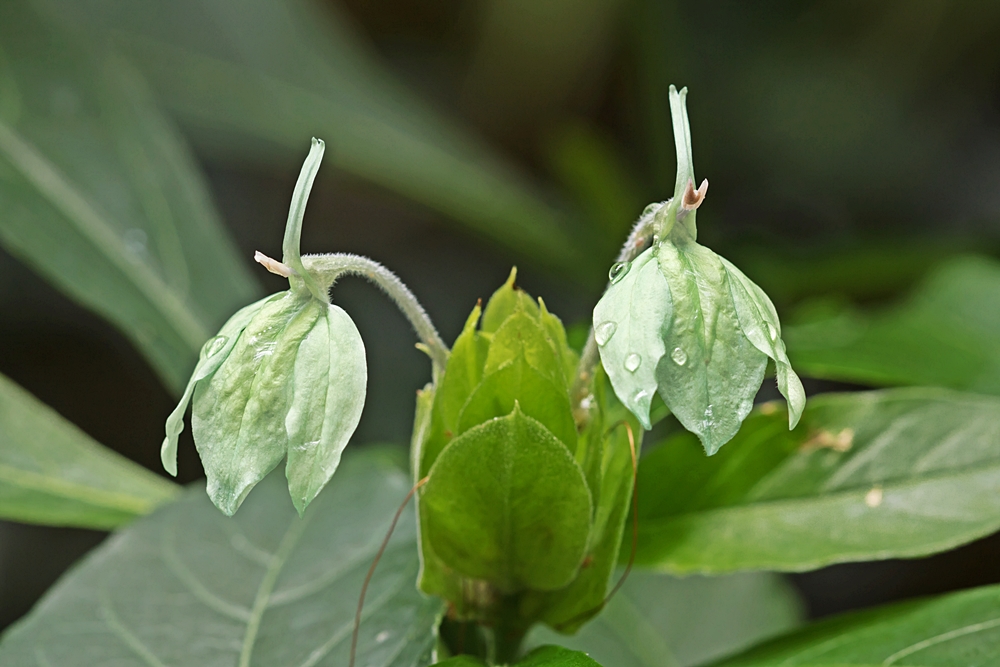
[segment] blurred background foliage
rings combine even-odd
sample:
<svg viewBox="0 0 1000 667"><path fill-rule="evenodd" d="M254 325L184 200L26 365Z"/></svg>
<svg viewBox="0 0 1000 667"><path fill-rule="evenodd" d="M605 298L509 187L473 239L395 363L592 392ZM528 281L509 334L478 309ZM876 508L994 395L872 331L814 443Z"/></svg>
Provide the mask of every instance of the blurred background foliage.
<svg viewBox="0 0 1000 667"><path fill-rule="evenodd" d="M1000 394L1000 148L1000 5L938 0L678 3L667 0L180 0L123 5L109 0L24 0L0 8L0 370L96 440L157 472L162 425L204 338L253 295L281 289L281 281L252 265L253 250L277 254L289 195L310 136L321 136L330 146L304 227L303 250L366 253L397 271L425 304L448 341L456 335L475 299L488 296L517 262L520 282L571 325L586 321L616 250L645 203L667 197L675 177L667 85L687 85L698 174L713 183L700 218L701 240L738 265L770 294L787 324L790 355L812 391L893 384L929 384ZM369 394L357 441L407 441L416 390L430 370L401 317L367 285L346 281L333 296L356 320L369 352ZM920 593L1000 580L996 537L930 559L837 566L794 578L814 615ZM16 619L65 567L102 537L102 533L0 523L0 627ZM181 447L181 482L201 476L190 441Z"/></svg>

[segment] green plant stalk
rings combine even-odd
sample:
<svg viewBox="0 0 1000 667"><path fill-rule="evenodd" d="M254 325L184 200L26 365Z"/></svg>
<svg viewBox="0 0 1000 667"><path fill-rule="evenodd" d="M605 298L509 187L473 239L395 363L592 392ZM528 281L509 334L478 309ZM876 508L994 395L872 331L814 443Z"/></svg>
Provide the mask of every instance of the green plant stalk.
<svg viewBox="0 0 1000 667"><path fill-rule="evenodd" d="M450 351L441 338L429 316L410 289L391 271L377 262L366 257L345 253L308 255L301 258L305 271L317 280L322 289L329 290L340 277L347 275L357 275L365 278L383 290L402 312L416 332L421 342L422 348L432 360L434 382L445 369Z"/></svg>

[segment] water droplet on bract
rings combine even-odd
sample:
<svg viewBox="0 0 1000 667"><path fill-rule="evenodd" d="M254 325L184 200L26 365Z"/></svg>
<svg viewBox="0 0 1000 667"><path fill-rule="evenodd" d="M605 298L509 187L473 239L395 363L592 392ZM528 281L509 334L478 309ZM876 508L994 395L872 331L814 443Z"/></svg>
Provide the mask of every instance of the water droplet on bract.
<svg viewBox="0 0 1000 667"><path fill-rule="evenodd" d="M609 280L613 285L623 279L630 269L631 262L619 262L614 264L609 271Z"/></svg>
<svg viewBox="0 0 1000 667"><path fill-rule="evenodd" d="M630 372L634 372L638 369L641 364L641 356L636 353L630 353L626 358L624 362L624 366L626 370Z"/></svg>
<svg viewBox="0 0 1000 667"><path fill-rule="evenodd" d="M768 334L771 341L776 341L778 334L777 330L771 323L766 323Z"/></svg>
<svg viewBox="0 0 1000 667"><path fill-rule="evenodd" d="M268 342L257 347L253 359L255 361L259 361L263 358L272 355L276 347L276 342Z"/></svg>
<svg viewBox="0 0 1000 667"><path fill-rule="evenodd" d="M609 320L598 325L595 330L595 339L598 345L603 346L609 341L615 332L617 327L616 323Z"/></svg>
<svg viewBox="0 0 1000 667"><path fill-rule="evenodd" d="M684 365L687 360L687 353L680 347L676 347L671 354L671 358L676 364L680 365Z"/></svg>
<svg viewBox="0 0 1000 667"><path fill-rule="evenodd" d="M376 643L382 643L389 639L391 634L387 629L378 633L375 638Z"/></svg>
<svg viewBox="0 0 1000 667"><path fill-rule="evenodd" d="M204 359L212 356L219 352L224 347L228 340L226 336L217 335L205 343L202 349L201 356Z"/></svg>
<svg viewBox="0 0 1000 667"><path fill-rule="evenodd" d="M635 394L633 399L636 404L640 402L648 396L649 396L650 392L646 390L640 390Z"/></svg>

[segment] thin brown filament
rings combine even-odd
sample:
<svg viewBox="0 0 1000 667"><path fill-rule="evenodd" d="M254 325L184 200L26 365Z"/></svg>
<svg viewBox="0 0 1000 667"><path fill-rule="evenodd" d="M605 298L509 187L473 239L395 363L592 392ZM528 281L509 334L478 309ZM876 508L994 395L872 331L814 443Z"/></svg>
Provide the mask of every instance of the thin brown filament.
<svg viewBox="0 0 1000 667"><path fill-rule="evenodd" d="M581 613L560 624L560 628L565 627L604 608L616 593L621 589L633 568L637 547L638 530L637 491L637 478L638 466L634 435L632 428L629 422L623 419L610 427L606 433L609 433L620 426L624 425L627 433L631 455L633 471L632 508L632 535L630 555L626 568L615 585L600 604Z"/></svg>
<svg viewBox="0 0 1000 667"><path fill-rule="evenodd" d="M388 530L365 577L359 598L354 623L350 652L349 666L354 667L363 608L367 589L373 576L378 563L383 555L398 522L406 506L417 490L429 480L426 475L412 487L403 500L396 512Z"/></svg>

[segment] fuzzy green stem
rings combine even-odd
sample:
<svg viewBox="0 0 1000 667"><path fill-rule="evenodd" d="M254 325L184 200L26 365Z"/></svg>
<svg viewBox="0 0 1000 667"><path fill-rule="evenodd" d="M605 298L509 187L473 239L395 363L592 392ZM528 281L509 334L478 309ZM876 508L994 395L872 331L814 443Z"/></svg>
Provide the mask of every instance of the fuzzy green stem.
<svg viewBox="0 0 1000 667"><path fill-rule="evenodd" d="M348 275L362 276L382 289L397 306L413 327L432 361L435 382L446 366L450 351L441 338L427 313L409 288L391 271L377 262L366 257L344 253L337 254L309 255L302 258L305 271L317 282L324 291L328 291L341 276Z"/></svg>

